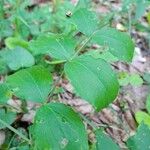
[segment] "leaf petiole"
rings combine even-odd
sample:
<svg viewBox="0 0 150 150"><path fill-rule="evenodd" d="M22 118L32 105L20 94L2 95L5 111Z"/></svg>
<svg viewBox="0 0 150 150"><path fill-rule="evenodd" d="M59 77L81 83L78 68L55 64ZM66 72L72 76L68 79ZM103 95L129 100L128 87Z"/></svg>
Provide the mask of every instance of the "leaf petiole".
<svg viewBox="0 0 150 150"><path fill-rule="evenodd" d="M20 137L26 141L30 144L31 144L31 141L25 136L13 127L8 124L4 121L0 119L0 123L7 127L8 129L12 131Z"/></svg>

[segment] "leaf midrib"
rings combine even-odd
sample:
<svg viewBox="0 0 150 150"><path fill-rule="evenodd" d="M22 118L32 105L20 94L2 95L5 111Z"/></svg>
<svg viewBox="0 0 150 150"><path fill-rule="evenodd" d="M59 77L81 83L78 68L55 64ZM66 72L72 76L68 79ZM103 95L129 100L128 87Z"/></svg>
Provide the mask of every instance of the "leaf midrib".
<svg viewBox="0 0 150 150"><path fill-rule="evenodd" d="M28 76L32 77L30 78L34 83L36 87L39 92L39 94L41 98L41 100L45 98L44 97L36 81L33 77L29 71L24 70L26 74L27 72Z"/></svg>
<svg viewBox="0 0 150 150"><path fill-rule="evenodd" d="M58 113L50 107L46 107L55 115L53 116L57 116L56 117L55 117L58 122L60 122L60 124L63 123L57 118L58 116L61 120L61 117L58 115L57 115ZM74 134L75 132L78 137L78 133L78 132L71 127L69 123L66 124L71 128L69 129L73 129L71 130L74 131ZM64 131L62 130L61 125L59 125L61 127L59 127L62 132L64 136L65 137L66 137ZM62 114L61 115L61 116L65 118L67 117ZM79 136L78 138L79 142L80 140Z"/></svg>
<svg viewBox="0 0 150 150"><path fill-rule="evenodd" d="M73 62L76 63L82 66L87 70L93 74L96 78L97 80L98 78L98 82L100 82L103 86L105 89L106 92L107 90L107 88L105 86L97 76L96 74L85 65L78 61L79 62L75 61ZM97 87L99 88L98 85Z"/></svg>

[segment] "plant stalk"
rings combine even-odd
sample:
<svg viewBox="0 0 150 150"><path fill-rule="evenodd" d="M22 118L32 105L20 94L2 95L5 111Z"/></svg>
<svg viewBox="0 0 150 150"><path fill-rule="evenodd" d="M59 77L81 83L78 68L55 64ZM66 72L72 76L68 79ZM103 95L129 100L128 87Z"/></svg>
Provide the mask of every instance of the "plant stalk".
<svg viewBox="0 0 150 150"><path fill-rule="evenodd" d="M95 34L97 31L96 31L92 34L90 34L92 35L88 37L83 44L76 52L70 60L74 59L82 50L87 44Z"/></svg>
<svg viewBox="0 0 150 150"><path fill-rule="evenodd" d="M17 130L8 124L4 121L0 119L0 123L7 127L8 129L12 131L20 137L26 141L30 144L31 144L31 141L25 136Z"/></svg>
<svg viewBox="0 0 150 150"><path fill-rule="evenodd" d="M55 82L50 92L46 101L46 103L48 103L51 96L52 96L55 89L57 85L60 81L64 73L64 71L62 71L61 75L59 77Z"/></svg>
<svg viewBox="0 0 150 150"><path fill-rule="evenodd" d="M62 1L63 0L53 0L53 13L56 13L57 9L59 5Z"/></svg>

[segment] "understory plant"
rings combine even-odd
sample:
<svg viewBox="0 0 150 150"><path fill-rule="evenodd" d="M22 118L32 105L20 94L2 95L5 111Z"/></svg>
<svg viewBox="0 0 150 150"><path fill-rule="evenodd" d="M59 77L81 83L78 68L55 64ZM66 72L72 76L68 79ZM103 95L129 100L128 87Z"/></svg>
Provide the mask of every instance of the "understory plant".
<svg viewBox="0 0 150 150"><path fill-rule="evenodd" d="M27 2L20 5L19 0L17 4L11 1L12 5L15 5L15 15L7 18L4 15L3 6L1 9L1 23L9 33L0 31L3 41L0 41L5 45L0 52L0 71L5 77L4 81L0 85L0 129L8 128L20 137L22 142L18 145L16 149L54 150L58 150L62 149L67 150L105 150L107 149L116 150L120 149L116 143L99 128L84 116L76 111L70 106L59 102L54 96L60 80L64 79L71 83L74 89L75 94L92 105L96 112L100 111L105 108L115 100L119 92L119 84L116 73L111 65L112 61L106 56L110 56L114 60L131 63L134 52L134 45L130 36L126 33L117 30L111 27L108 19L106 22L100 22L98 15L88 7L86 1L80 0L76 6L71 5L67 0L65 7L54 5L55 9L50 10L52 15L43 19L44 16L50 13L47 9L39 8L40 15L36 9L31 10L35 13L27 14L26 9ZM15 123L19 111L14 109L8 102L11 99L19 99L21 102L21 114L28 113L27 106L28 101L32 102L36 104L35 110L36 114L33 123L28 124L27 132L18 130L11 124ZM89 142L85 124L89 124L92 128L95 135L95 142ZM99 45L99 50L90 50L91 45ZM6 22L13 22L14 30L9 27L10 23L5 26ZM54 74L58 76L54 81ZM16 6L21 6L21 10ZM34 16L36 19L33 21ZM44 12L42 17L42 12Z"/></svg>

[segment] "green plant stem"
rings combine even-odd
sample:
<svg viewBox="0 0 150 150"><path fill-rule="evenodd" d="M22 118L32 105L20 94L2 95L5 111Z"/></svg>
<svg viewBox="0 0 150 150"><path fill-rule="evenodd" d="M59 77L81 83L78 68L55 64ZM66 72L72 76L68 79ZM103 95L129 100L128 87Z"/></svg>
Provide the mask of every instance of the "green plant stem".
<svg viewBox="0 0 150 150"><path fill-rule="evenodd" d="M47 99L45 103L48 103L49 101L49 100L53 94L54 91L57 85L60 81L64 73L64 71L62 71L61 75L59 77L55 82L52 88L51 89L51 90Z"/></svg>
<svg viewBox="0 0 150 150"><path fill-rule="evenodd" d="M48 61L46 60L45 62L51 65L54 65L61 64L66 62L66 60L60 60L52 61Z"/></svg>
<svg viewBox="0 0 150 150"><path fill-rule="evenodd" d="M89 120L87 117L80 113L79 112L80 117L84 120L85 120L85 122L91 126L94 130L96 130L101 127L104 128L111 128L117 130L122 131L122 130L118 128L111 125L101 124L96 125L93 121Z"/></svg>
<svg viewBox="0 0 150 150"><path fill-rule="evenodd" d="M17 0L16 2L15 9L17 12L21 3L21 0Z"/></svg>
<svg viewBox="0 0 150 150"><path fill-rule="evenodd" d="M17 130L8 124L4 121L0 119L0 123L2 124L15 133L20 137L26 141L30 144L31 144L31 141L25 136Z"/></svg>
<svg viewBox="0 0 150 150"><path fill-rule="evenodd" d="M12 143L15 138L16 134L14 134L10 140L9 145L8 143L7 149L10 149Z"/></svg>
<svg viewBox="0 0 150 150"><path fill-rule="evenodd" d="M82 45L76 52L70 60L74 59L82 50L87 44L95 34L97 31L94 31L96 32L92 32L94 33L90 35L92 36L90 36L86 39Z"/></svg>
<svg viewBox="0 0 150 150"><path fill-rule="evenodd" d="M61 2L61 0L53 0L53 13L56 13L58 6Z"/></svg>
<svg viewBox="0 0 150 150"><path fill-rule="evenodd" d="M88 124L95 130L98 128L94 122L90 120L81 113L79 113L80 117L84 120L86 120L84 121Z"/></svg>

